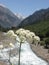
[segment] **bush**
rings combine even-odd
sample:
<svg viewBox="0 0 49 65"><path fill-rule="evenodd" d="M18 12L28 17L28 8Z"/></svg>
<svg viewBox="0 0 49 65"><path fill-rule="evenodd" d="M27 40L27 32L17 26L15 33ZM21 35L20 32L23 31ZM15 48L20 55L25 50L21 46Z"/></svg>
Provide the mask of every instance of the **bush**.
<svg viewBox="0 0 49 65"><path fill-rule="evenodd" d="M48 37L45 41L45 47L48 48L49 48L49 39Z"/></svg>
<svg viewBox="0 0 49 65"><path fill-rule="evenodd" d="M45 36L45 34L41 32L37 35L41 38L42 41Z"/></svg>
<svg viewBox="0 0 49 65"><path fill-rule="evenodd" d="M49 37L49 29L47 29L46 36L47 37Z"/></svg>
<svg viewBox="0 0 49 65"><path fill-rule="evenodd" d="M40 41L40 45L43 46L45 45L45 41Z"/></svg>

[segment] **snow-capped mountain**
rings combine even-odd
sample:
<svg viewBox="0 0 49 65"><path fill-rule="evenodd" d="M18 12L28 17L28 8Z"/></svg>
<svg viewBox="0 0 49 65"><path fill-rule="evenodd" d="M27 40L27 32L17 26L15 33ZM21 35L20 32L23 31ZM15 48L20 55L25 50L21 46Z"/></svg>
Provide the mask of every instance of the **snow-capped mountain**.
<svg viewBox="0 0 49 65"><path fill-rule="evenodd" d="M18 13L15 13L15 14L21 21L26 18L25 17L25 16L22 15Z"/></svg>

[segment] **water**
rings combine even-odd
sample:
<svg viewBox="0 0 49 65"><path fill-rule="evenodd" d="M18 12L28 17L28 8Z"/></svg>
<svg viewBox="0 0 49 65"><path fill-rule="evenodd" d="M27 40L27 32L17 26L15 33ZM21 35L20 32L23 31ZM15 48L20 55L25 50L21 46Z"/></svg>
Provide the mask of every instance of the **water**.
<svg viewBox="0 0 49 65"><path fill-rule="evenodd" d="M22 64L20 65L48 65L47 62L38 57L37 56L31 49L29 43L25 42L26 43L22 44L21 49L21 62Z"/></svg>
<svg viewBox="0 0 49 65"><path fill-rule="evenodd" d="M29 43L26 41L22 44L21 49L21 53L20 58L21 60L20 61L21 65L48 65L48 63L44 60L38 57L37 56L31 49ZM10 49L4 49L1 51L5 51L4 52L3 54L0 50L0 60L2 60L9 59L9 57L8 50ZM15 56L10 57L10 58L10 62L16 65L18 65L18 62L19 54L18 54ZM17 50L19 49L19 43L17 43L16 42L15 47L17 47L16 51Z"/></svg>

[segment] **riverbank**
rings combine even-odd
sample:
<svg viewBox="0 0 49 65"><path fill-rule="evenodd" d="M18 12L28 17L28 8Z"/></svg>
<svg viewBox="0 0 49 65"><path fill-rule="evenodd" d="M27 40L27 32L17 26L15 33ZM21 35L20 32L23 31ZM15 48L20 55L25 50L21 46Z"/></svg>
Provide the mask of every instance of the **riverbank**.
<svg viewBox="0 0 49 65"><path fill-rule="evenodd" d="M38 57L40 57L45 60L49 63L49 56L48 49L46 49L42 46L38 45L37 46L33 44L30 44L32 50L36 53Z"/></svg>

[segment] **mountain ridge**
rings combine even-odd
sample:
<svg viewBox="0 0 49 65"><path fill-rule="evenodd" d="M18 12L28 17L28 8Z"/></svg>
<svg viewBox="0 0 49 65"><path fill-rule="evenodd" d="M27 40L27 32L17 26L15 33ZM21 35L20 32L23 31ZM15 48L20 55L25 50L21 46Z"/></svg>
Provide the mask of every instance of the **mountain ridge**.
<svg viewBox="0 0 49 65"><path fill-rule="evenodd" d="M0 27L7 28L17 27L19 24L21 20L12 12L6 7L1 5L0 6Z"/></svg>
<svg viewBox="0 0 49 65"><path fill-rule="evenodd" d="M49 8L45 9L42 9L38 11L37 11L22 21L20 25L19 24L19 28L22 28L27 29L31 31L36 33L36 35L38 35L41 39L42 40L43 40L49 37Z"/></svg>
<svg viewBox="0 0 49 65"><path fill-rule="evenodd" d="M29 25L33 25L31 24L36 23L41 21L48 20L49 18L49 8L45 9L42 9L35 12L31 15L23 20L19 26L19 27L23 27Z"/></svg>

